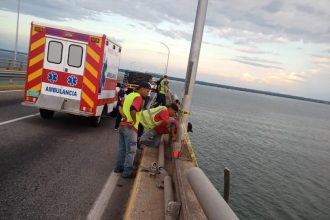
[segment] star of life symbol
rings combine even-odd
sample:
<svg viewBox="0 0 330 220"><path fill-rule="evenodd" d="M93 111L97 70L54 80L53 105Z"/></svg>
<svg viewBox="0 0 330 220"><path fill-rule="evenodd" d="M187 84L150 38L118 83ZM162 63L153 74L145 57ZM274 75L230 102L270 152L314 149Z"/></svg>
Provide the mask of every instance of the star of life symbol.
<svg viewBox="0 0 330 220"><path fill-rule="evenodd" d="M76 86L78 81L77 77L73 75L70 75L67 79L67 83L71 86Z"/></svg>
<svg viewBox="0 0 330 220"><path fill-rule="evenodd" d="M48 80L52 83L54 83L58 80L58 76L56 72L49 72L47 76Z"/></svg>

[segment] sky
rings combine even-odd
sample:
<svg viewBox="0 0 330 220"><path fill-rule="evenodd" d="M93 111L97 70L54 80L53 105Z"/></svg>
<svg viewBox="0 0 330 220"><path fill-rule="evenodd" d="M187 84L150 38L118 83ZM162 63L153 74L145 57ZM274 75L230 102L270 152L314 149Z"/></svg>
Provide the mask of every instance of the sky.
<svg viewBox="0 0 330 220"><path fill-rule="evenodd" d="M269 91L330 101L330 0L225 0L209 0L196 80L260 90ZM168 50L162 43L166 44L170 50L168 69L168 75L176 77L185 78L198 0L51 0L21 0L19 26L18 50L24 52L28 50L30 23L33 21L79 29L83 31L90 31L107 35L122 46L121 62L120 67L148 72L164 73L167 60ZM14 50L17 18L17 0L0 0L0 48Z"/></svg>

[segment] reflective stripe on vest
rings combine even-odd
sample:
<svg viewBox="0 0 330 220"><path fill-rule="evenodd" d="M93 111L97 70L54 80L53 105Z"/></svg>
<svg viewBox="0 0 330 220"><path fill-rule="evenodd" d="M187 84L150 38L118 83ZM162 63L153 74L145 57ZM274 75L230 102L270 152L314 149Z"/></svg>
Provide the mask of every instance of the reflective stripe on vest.
<svg viewBox="0 0 330 220"><path fill-rule="evenodd" d="M155 117L159 112L163 110L167 110L168 109L164 106L160 106L158 107L141 111L140 116L141 120L140 122L146 130L149 130L154 128L162 122L162 121L155 122Z"/></svg>
<svg viewBox="0 0 330 220"><path fill-rule="evenodd" d="M135 98L140 96L140 94L135 92L133 92L126 96L123 105L123 112L126 118L127 122L131 122L133 121L130 113L130 109L133 102ZM140 120L139 119L139 115L137 111L136 117L136 121L134 125L134 128L138 129L138 125Z"/></svg>

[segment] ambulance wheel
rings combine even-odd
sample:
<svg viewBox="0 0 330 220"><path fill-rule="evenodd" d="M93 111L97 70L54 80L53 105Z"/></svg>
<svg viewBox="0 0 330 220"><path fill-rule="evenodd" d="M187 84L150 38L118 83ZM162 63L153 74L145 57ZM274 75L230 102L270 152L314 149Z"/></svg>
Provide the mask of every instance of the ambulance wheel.
<svg viewBox="0 0 330 220"><path fill-rule="evenodd" d="M91 120L92 126L97 127L101 124L101 121L102 117L100 116L94 116L96 117L91 117Z"/></svg>
<svg viewBox="0 0 330 220"><path fill-rule="evenodd" d="M50 110L44 109L40 109L40 114L43 119L51 119L53 117L54 113L55 112Z"/></svg>
<svg viewBox="0 0 330 220"><path fill-rule="evenodd" d="M101 122L103 117L101 116L106 116L107 114L107 108L106 104L103 108L102 113L100 116L97 116L91 117L91 122L92 126L96 127L100 126Z"/></svg>

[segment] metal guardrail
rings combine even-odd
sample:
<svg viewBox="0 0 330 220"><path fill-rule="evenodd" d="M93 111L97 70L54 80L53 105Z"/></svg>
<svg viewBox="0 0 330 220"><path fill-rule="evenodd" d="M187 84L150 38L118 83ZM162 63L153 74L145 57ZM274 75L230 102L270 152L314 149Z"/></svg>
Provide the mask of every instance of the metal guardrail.
<svg viewBox="0 0 330 220"><path fill-rule="evenodd" d="M193 167L186 171L186 174L188 181L192 188L204 212L208 219L213 220L235 220L239 219L223 198L204 173L201 169L197 167Z"/></svg>
<svg viewBox="0 0 330 220"><path fill-rule="evenodd" d="M21 71L26 70L27 64L26 65L27 61L26 60L22 60L6 59L0 58L0 69L13 70L17 70Z"/></svg>
<svg viewBox="0 0 330 220"><path fill-rule="evenodd" d="M0 85L6 85L4 86L13 85L24 85L26 76L26 72L24 71L19 71L0 69Z"/></svg>

